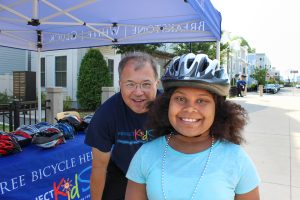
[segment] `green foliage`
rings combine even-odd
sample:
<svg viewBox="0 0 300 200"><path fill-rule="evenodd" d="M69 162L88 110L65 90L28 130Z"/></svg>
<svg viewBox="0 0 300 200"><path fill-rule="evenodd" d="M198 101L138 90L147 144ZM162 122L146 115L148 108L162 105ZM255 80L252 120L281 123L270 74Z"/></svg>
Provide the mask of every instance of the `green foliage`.
<svg viewBox="0 0 300 200"><path fill-rule="evenodd" d="M269 84L273 84L277 83L274 78L270 78L270 80L266 82Z"/></svg>
<svg viewBox="0 0 300 200"><path fill-rule="evenodd" d="M63 106L64 112L66 110L70 110L71 108L72 102L72 98L70 96L66 96L66 98L64 102L63 101Z"/></svg>
<svg viewBox="0 0 300 200"><path fill-rule="evenodd" d="M45 102L46 100L46 93L45 92L41 92L41 102Z"/></svg>
<svg viewBox="0 0 300 200"><path fill-rule="evenodd" d="M284 85L284 81L280 80L279 83L280 84Z"/></svg>
<svg viewBox="0 0 300 200"><path fill-rule="evenodd" d="M12 98L13 97L8 96L6 89L2 94L0 91L0 104L7 104L11 102Z"/></svg>
<svg viewBox="0 0 300 200"><path fill-rule="evenodd" d="M186 54L191 52L196 54L201 53L207 54L209 58L213 59L216 58L216 43L214 42L201 42L197 43L181 43L177 45L173 48L175 54L178 55ZM221 42L220 47L220 62L222 65L227 57L227 55L228 43L222 44Z"/></svg>
<svg viewBox="0 0 300 200"><path fill-rule="evenodd" d="M236 36L231 39L233 40L240 40L241 41L240 45L243 46L247 46L248 48L248 53L255 53L256 51L256 49L255 48L251 48L249 44L244 38L239 36Z"/></svg>
<svg viewBox="0 0 300 200"><path fill-rule="evenodd" d="M83 59L81 63L78 79L78 85L77 98L80 105L83 109L92 110L96 109L101 102L101 95L102 87L111 86L112 82L107 64L102 55L100 51L96 49L90 49L86 54Z"/></svg>
<svg viewBox="0 0 300 200"><path fill-rule="evenodd" d="M157 49L163 45L162 43L157 43L155 44L139 44L121 45L117 45L112 47L116 49L117 49L117 53L121 54L125 54L129 52L136 52L134 51L146 52L150 54L154 53Z"/></svg>
<svg viewBox="0 0 300 200"><path fill-rule="evenodd" d="M266 68L255 68L254 72L252 72L254 73L249 76L254 79L258 82L258 85L265 85L266 81L265 79L267 70Z"/></svg>
<svg viewBox="0 0 300 200"><path fill-rule="evenodd" d="M250 88L254 90L255 89L257 89L257 85L255 84L251 84Z"/></svg>
<svg viewBox="0 0 300 200"><path fill-rule="evenodd" d="M216 56L215 47L214 49L215 42L200 42L198 43L180 43L173 48L175 54L178 55L186 54L191 52L196 54L197 53L203 53L207 54L210 58L215 58Z"/></svg>

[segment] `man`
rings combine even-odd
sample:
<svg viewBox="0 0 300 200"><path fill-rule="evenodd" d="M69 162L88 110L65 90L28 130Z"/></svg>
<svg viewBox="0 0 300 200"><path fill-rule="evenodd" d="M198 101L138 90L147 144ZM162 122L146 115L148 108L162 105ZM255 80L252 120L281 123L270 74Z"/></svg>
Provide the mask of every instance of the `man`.
<svg viewBox="0 0 300 200"><path fill-rule="evenodd" d="M237 97L243 97L242 92L243 90L244 92L244 87L245 87L242 80L238 79L237 84Z"/></svg>
<svg viewBox="0 0 300 200"><path fill-rule="evenodd" d="M125 175L129 166L132 157L142 144L152 139L151 131L143 129L147 114L149 102L153 101L156 97L158 84L158 76L156 63L150 55L143 53L133 53L123 58L119 65L119 78L120 92L111 97L102 105L98 108L89 126L85 141L85 143L92 147L93 158L92 165L92 171L90 179L91 200L120 200L125 198L125 194L127 182Z"/></svg>

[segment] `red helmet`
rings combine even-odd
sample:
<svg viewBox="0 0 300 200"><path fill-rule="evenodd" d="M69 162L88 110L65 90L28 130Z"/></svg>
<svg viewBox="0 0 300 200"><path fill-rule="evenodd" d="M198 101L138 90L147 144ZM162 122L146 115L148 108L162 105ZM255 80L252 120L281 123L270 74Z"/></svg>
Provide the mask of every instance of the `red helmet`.
<svg viewBox="0 0 300 200"><path fill-rule="evenodd" d="M46 148L51 148L63 143L66 143L63 133L57 128L56 127L51 125L52 126L44 126L39 129L40 132L36 133L33 137L32 140L32 144L34 144L39 147Z"/></svg>
<svg viewBox="0 0 300 200"><path fill-rule="evenodd" d="M0 156L8 155L14 153L19 152L23 151L18 143L17 139L14 135L6 133L0 131Z"/></svg>

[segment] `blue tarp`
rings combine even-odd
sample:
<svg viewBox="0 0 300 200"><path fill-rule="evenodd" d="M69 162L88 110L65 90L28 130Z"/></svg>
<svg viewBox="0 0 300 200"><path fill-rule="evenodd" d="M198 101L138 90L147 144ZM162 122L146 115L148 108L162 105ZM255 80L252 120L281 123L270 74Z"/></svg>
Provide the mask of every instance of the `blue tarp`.
<svg viewBox="0 0 300 200"><path fill-rule="evenodd" d="M24 148L22 152L7 156L8 157L1 157L0 186L0 199L3 200L72 200L86 200L90 199L90 187L89 180L91 172L92 153L90 147L84 144L85 135L80 133L75 136L75 139L67 140L67 144L62 144L50 149L42 149L32 144Z"/></svg>
<svg viewBox="0 0 300 200"><path fill-rule="evenodd" d="M121 44L144 43L175 42L219 41L221 37L221 15L213 6L209 0L151 0L147 1L137 0L35 0L28 1L24 0L1 0L0 5L0 45L10 47L37 51L39 46L41 51L88 47Z"/></svg>

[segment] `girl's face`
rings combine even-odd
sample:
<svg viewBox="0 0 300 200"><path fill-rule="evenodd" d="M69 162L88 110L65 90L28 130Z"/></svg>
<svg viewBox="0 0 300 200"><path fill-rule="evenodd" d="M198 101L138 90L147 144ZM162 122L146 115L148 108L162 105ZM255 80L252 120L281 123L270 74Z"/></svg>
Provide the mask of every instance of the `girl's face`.
<svg viewBox="0 0 300 200"><path fill-rule="evenodd" d="M174 129L179 133L184 136L189 137L193 137L203 135L208 135L210 131L210 128L213 123L215 115L215 105L214 96L208 91L196 88L184 87L180 87L175 90L170 99L168 115L169 120Z"/></svg>

